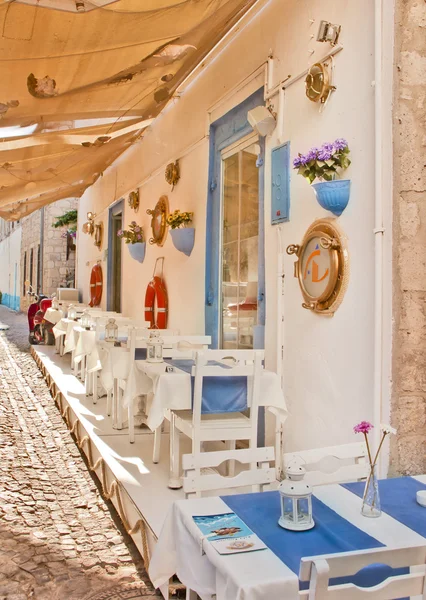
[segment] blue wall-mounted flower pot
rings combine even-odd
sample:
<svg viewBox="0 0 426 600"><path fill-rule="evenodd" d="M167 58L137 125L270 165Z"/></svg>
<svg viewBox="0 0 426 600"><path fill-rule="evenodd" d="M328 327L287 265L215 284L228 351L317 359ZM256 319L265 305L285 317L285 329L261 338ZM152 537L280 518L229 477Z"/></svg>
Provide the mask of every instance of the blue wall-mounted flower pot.
<svg viewBox="0 0 426 600"><path fill-rule="evenodd" d="M188 256L190 256L194 246L195 238L195 228L182 228L180 229L171 229L170 231L173 243L176 249Z"/></svg>
<svg viewBox="0 0 426 600"><path fill-rule="evenodd" d="M340 216L349 202L351 181L349 180L335 180L331 181L326 181L312 184L318 202L320 206L338 216Z"/></svg>
<svg viewBox="0 0 426 600"><path fill-rule="evenodd" d="M128 244L129 251L132 258L136 260L141 263L143 263L145 257L146 247L146 242L141 242L143 243Z"/></svg>

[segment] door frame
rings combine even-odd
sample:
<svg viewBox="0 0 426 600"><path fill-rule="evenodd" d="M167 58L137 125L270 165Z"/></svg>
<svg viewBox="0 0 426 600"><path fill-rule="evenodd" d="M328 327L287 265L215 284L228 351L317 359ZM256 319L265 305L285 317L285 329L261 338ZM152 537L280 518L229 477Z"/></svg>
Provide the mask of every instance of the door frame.
<svg viewBox="0 0 426 600"><path fill-rule="evenodd" d="M222 234L221 222L222 210L222 151L253 132L252 128L247 119L247 112L257 106L264 103L263 88L260 88L241 103L210 125L209 175L208 182L206 243L205 315L205 322L206 334L212 336L212 348L219 348L220 332L219 306L221 306L220 294L221 270L222 259L220 255ZM259 177L259 255L258 266L259 270L258 291L258 323L255 335L255 348L264 348L265 304L265 288L264 207L264 163L265 139L260 137L258 142L260 147L260 154L258 159Z"/></svg>
<svg viewBox="0 0 426 600"><path fill-rule="evenodd" d="M112 228L113 217L121 212L124 224L124 199L122 198L115 203L109 208L108 219L108 247L107 270L107 310L112 310L113 300L113 277L112 279L113 271L113 249L114 245L113 234L113 226ZM122 292L122 281L120 281L121 289ZM122 255L121 257L121 263L122 261Z"/></svg>

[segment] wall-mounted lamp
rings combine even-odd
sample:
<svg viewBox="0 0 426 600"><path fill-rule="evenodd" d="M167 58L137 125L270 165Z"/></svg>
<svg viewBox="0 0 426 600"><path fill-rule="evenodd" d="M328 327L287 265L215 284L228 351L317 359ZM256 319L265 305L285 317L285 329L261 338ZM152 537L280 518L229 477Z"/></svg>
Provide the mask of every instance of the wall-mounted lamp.
<svg viewBox="0 0 426 600"><path fill-rule="evenodd" d="M93 235L94 231L95 231L94 220L96 216L96 214L90 211L87 213L87 217L88 221L87 222L83 224L82 231L87 234Z"/></svg>
<svg viewBox="0 0 426 600"><path fill-rule="evenodd" d="M276 123L275 117L273 115L265 106L258 106L251 110L247 112L247 117L248 121L252 128L262 137L271 134L274 129L275 129Z"/></svg>
<svg viewBox="0 0 426 600"><path fill-rule="evenodd" d="M329 42L334 47L338 42L339 37L341 30L341 26L337 24L333 24L324 20L323 19L320 23L317 39L318 42Z"/></svg>

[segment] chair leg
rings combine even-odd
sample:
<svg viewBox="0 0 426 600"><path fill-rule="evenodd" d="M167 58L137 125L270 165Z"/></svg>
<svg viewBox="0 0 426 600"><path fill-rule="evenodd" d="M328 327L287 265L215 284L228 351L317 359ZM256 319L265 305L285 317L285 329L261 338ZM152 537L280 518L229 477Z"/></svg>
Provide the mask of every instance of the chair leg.
<svg viewBox="0 0 426 600"><path fill-rule="evenodd" d="M111 390L107 390L107 415L110 416L111 416L112 408L112 394Z"/></svg>
<svg viewBox="0 0 426 600"><path fill-rule="evenodd" d="M130 401L128 407L128 423L129 437L130 443L134 443L135 439L134 422L134 406L133 401ZM120 395L121 393L121 388L119 387Z"/></svg>
<svg viewBox="0 0 426 600"><path fill-rule="evenodd" d="M171 415L170 430L170 475L169 480L168 487L172 489L178 489L182 487L182 484L180 476L180 459L179 436L179 432L176 426L175 422L176 418L174 413L172 411Z"/></svg>
<svg viewBox="0 0 426 600"><path fill-rule="evenodd" d="M97 404L98 398L98 373L99 372L95 371L92 373L93 393L93 404ZM108 404L107 406L107 413L110 414L110 410L108 413Z"/></svg>
<svg viewBox="0 0 426 600"><path fill-rule="evenodd" d="M159 463L160 457L161 444L161 440L162 426L161 426L154 430L154 437L153 458L153 463L155 464Z"/></svg>
<svg viewBox="0 0 426 600"><path fill-rule="evenodd" d="M188 588L186 588L186 595L185 600L198 600L198 595L192 590Z"/></svg>
<svg viewBox="0 0 426 600"><path fill-rule="evenodd" d="M229 460L227 463L227 473L228 477L234 477L235 475L235 460ZM236 441L234 440L229 440L225 442L226 448L226 450L230 450L231 451L236 449Z"/></svg>
<svg viewBox="0 0 426 600"><path fill-rule="evenodd" d="M117 421L116 422L116 428L120 431L123 427L122 407L121 396L121 392L118 380L114 378L114 401L116 408Z"/></svg>

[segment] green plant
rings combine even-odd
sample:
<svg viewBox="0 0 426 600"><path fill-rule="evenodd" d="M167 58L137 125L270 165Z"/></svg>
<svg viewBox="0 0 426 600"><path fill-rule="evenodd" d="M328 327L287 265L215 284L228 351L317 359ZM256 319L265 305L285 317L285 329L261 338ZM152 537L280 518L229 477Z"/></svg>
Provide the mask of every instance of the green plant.
<svg viewBox="0 0 426 600"><path fill-rule="evenodd" d="M126 244L131 244L142 243L145 241L143 231L141 227L134 221L132 221L129 226L129 230L118 230L117 235L120 239L124 239Z"/></svg>
<svg viewBox="0 0 426 600"><path fill-rule="evenodd" d="M53 227L57 228L60 227L68 225L71 223L76 223L77 221L77 217L78 215L77 210L70 210L65 213L61 216L56 218L56 222L53 222Z"/></svg>
<svg viewBox="0 0 426 600"><path fill-rule="evenodd" d="M180 212L179 210L175 210L174 212L169 214L167 218L167 222L171 229L176 229L181 227L185 227L188 223L192 222L194 212Z"/></svg>

